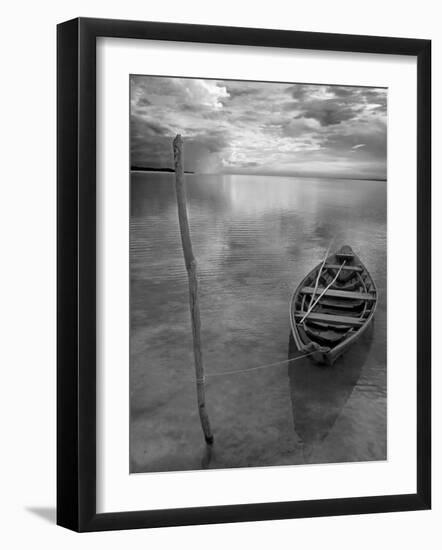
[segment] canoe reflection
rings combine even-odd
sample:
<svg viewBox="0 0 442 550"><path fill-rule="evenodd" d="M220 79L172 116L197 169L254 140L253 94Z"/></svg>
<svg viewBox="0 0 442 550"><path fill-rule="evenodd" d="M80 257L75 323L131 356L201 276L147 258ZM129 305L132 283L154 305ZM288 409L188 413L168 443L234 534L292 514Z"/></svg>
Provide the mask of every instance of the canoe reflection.
<svg viewBox="0 0 442 550"><path fill-rule="evenodd" d="M373 324L371 325L357 343L353 346L332 366L321 366L316 364L307 357L288 364L288 373L294 425L294 429L304 446L304 459L308 463L314 450L318 448L330 432L349 398L360 377L365 362L368 356L372 341ZM299 355L292 334L290 334L287 358L291 359Z"/></svg>

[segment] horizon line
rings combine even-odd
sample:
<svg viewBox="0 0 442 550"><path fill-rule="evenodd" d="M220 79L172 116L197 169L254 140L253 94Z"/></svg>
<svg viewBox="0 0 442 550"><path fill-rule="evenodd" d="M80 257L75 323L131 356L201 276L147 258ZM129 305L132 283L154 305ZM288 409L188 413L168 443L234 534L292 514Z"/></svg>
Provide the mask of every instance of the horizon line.
<svg viewBox="0 0 442 550"><path fill-rule="evenodd" d="M327 175L307 174L285 173L252 173L216 172L202 172L184 171L185 175L198 176L257 176L264 177L262 176L277 177L296 177L308 179L318 178L319 179L337 179L363 181L377 181L388 182L387 177L373 177L351 176ZM135 167L130 166L130 172L144 172L172 174L176 172L172 169L166 168L161 168L155 169L151 168Z"/></svg>

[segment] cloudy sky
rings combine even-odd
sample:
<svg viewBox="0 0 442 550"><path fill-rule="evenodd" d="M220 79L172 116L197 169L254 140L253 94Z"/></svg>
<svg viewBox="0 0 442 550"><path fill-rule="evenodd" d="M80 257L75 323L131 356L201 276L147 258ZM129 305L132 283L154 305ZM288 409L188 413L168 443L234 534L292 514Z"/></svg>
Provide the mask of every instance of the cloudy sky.
<svg viewBox="0 0 442 550"><path fill-rule="evenodd" d="M268 174L368 178L386 179L387 89L318 85L270 83L140 76L131 76L131 165L164 169L172 167L172 139L178 133L182 134L185 146L185 169L199 173Z"/></svg>

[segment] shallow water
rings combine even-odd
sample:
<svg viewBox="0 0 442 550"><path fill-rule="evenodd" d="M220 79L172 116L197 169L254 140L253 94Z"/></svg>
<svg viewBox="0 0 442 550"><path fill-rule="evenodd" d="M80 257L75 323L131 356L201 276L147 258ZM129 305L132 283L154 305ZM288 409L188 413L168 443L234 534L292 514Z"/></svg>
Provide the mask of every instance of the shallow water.
<svg viewBox="0 0 442 550"><path fill-rule="evenodd" d="M386 182L256 176L186 176L188 207L194 253L198 263L204 365L207 373L206 394L208 411L216 441L212 448L205 447L197 410L187 280L178 225L173 173L133 173L131 179L130 273L131 281L130 434L130 472L139 472L375 460L386 459ZM290 335L288 310L290 294L306 273L321 260L332 239L334 249L346 243L354 248L373 276L380 295L373 327L331 368L322 368L305 359L245 373L210 377L210 373L247 369L292 358L296 353Z"/></svg>

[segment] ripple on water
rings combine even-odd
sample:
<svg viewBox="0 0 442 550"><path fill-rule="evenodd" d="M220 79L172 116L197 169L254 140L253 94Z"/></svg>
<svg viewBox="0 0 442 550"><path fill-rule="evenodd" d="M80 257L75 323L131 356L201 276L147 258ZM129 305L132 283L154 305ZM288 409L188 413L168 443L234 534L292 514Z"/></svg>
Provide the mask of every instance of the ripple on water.
<svg viewBox="0 0 442 550"><path fill-rule="evenodd" d="M332 371L317 368L309 360L244 374L207 379L207 404L217 440L209 455L203 445L195 400L194 373L186 271L183 261L172 174L132 174L130 234L131 324L130 388L131 402L130 447L132 472L373 460L386 459L386 257L386 183L251 176L187 176L188 206L194 252L198 263L203 354L207 372L217 373L286 360L290 355L288 302L292 289L321 258L333 238L337 246L348 242L360 255L378 284L380 298L373 330L367 341L357 344Z"/></svg>

